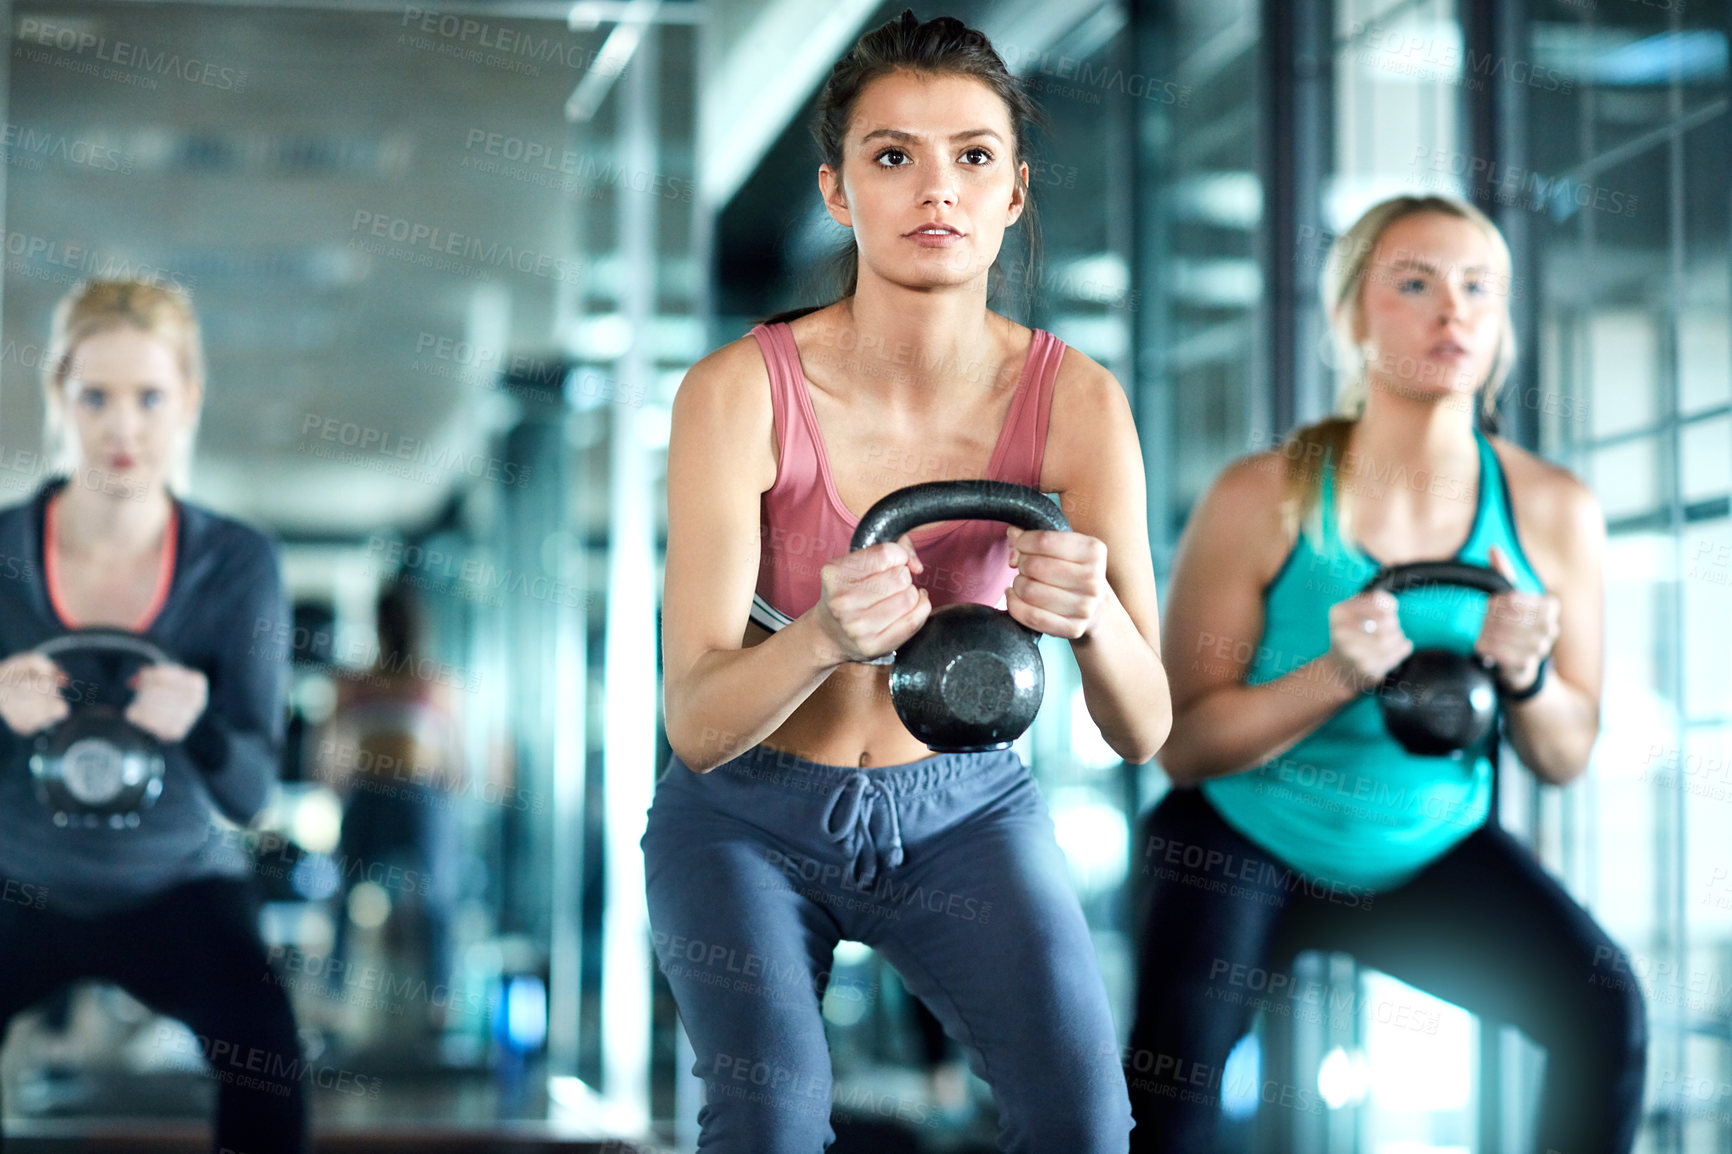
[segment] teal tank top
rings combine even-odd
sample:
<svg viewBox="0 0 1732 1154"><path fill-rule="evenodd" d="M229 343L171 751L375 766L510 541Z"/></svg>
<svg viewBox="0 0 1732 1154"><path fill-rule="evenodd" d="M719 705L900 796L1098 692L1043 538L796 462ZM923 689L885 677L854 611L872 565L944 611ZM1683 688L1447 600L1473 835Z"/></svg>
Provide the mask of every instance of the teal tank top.
<svg viewBox="0 0 1732 1154"><path fill-rule="evenodd" d="M1372 891L1401 884L1480 827L1490 812L1495 732L1480 745L1443 758L1409 755L1386 731L1375 696L1364 693L1283 754L1260 767L1201 783L1206 797L1229 825L1300 873L1327 886ZM1302 533L1265 594L1265 630L1245 676L1249 686L1274 681L1329 651L1328 611L1332 605L1358 593L1381 566L1338 530L1333 461L1321 471L1319 510L1312 526ZM1471 653L1483 620L1487 599L1484 593L1452 587L1427 587L1398 594L1398 616L1402 630L1415 646ZM1512 559L1522 591L1544 591L1517 540L1504 477L1490 442L1476 431L1480 471L1476 511L1469 537L1453 559L1489 567L1489 549L1496 544ZM1394 467L1384 476L1368 475L1358 482L1366 487L1413 484L1426 478ZM1428 482L1439 493L1443 477Z"/></svg>

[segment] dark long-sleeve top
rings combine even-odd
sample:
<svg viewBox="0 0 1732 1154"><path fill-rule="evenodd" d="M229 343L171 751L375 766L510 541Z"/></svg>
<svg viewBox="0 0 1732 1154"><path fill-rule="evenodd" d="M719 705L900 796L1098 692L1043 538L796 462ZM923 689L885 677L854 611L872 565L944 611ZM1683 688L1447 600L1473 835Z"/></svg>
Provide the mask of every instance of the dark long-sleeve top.
<svg viewBox="0 0 1732 1154"><path fill-rule="evenodd" d="M145 634L179 663L205 673L209 686L208 706L182 741L166 745L162 795L132 829L59 827L36 795L29 768L34 738L16 734L0 719L0 880L8 899L82 918L136 906L175 886L210 876L244 876L251 868L238 839L221 831L215 812L243 826L261 809L278 774L284 733L290 622L273 541L252 527L177 499L177 538L172 580L167 596ZM0 659L68 632L51 603L45 576L43 519L48 500L65 482L45 484L27 503L0 511Z"/></svg>

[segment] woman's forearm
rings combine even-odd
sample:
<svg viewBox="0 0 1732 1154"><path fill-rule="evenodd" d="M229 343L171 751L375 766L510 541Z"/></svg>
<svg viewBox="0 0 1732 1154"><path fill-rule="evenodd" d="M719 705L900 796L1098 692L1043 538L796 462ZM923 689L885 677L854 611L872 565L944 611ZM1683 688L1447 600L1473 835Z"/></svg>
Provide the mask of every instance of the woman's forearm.
<svg viewBox="0 0 1732 1154"><path fill-rule="evenodd" d="M713 650L702 655L677 680L669 677L665 702L666 726L672 751L691 769L704 773L752 748L778 729L842 661L810 613L805 614L757 645L739 649Z"/></svg>
<svg viewBox="0 0 1732 1154"><path fill-rule="evenodd" d="M1086 707L1110 747L1127 761L1138 765L1153 758L1168 738L1173 723L1169 684L1159 656L1119 601L1109 592L1092 629L1082 638L1072 642L1073 652L1079 664Z"/></svg>
<svg viewBox="0 0 1732 1154"><path fill-rule="evenodd" d="M1554 673L1536 696L1525 701L1508 703L1506 728L1511 746L1523 762L1541 779L1552 784L1566 784L1585 770L1599 727L1598 709L1590 696Z"/></svg>
<svg viewBox="0 0 1732 1154"><path fill-rule="evenodd" d="M1361 694L1352 680L1325 655L1276 680L1253 686L1236 685L1215 690L1190 704L1174 721L1172 736L1162 752L1161 764L1176 784L1186 786L1250 769L1279 756Z"/></svg>

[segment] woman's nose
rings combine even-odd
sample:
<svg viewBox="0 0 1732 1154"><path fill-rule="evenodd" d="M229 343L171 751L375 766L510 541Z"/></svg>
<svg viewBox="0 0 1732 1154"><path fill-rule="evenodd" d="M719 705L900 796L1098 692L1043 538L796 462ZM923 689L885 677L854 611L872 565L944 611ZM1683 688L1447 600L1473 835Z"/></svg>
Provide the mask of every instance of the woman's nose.
<svg viewBox="0 0 1732 1154"><path fill-rule="evenodd" d="M124 403L106 405L102 413L101 425L108 434L118 439L129 439L139 431L143 423L143 415L136 406Z"/></svg>
<svg viewBox="0 0 1732 1154"><path fill-rule="evenodd" d="M943 207L953 207L957 202L956 183L953 176L949 175L947 170L940 170L940 174L930 179L923 193L922 204Z"/></svg>
<svg viewBox="0 0 1732 1154"><path fill-rule="evenodd" d="M1442 320L1459 320L1465 318L1466 294L1458 287L1444 281L1439 292L1439 308Z"/></svg>

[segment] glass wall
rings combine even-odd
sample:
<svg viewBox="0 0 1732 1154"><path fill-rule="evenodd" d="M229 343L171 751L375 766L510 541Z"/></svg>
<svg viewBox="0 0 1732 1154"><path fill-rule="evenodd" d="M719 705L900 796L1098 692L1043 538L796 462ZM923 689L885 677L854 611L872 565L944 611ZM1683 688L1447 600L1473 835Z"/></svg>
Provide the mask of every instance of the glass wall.
<svg viewBox="0 0 1732 1154"><path fill-rule="evenodd" d="M1727 11L1724 5L1535 3L1523 41L1528 58L1568 83L1528 89L1524 122L1530 155L1511 158L1500 188L1531 222L1539 379L1522 402L1535 412L1542 452L1566 463L1597 495L1608 521L1606 675L1602 735L1585 782L1539 801L1539 849L1632 956L1609 980L1638 982L1647 997L1652 1033L1644 1149L1669 1152L1725 1149L1732 1140L1732 840L1732 686L1725 655L1732 628L1732 337L1732 248L1732 116L1728 116Z"/></svg>
<svg viewBox="0 0 1732 1154"><path fill-rule="evenodd" d="M1232 0L1134 5L1139 68L1162 79L1173 98L1140 107L1136 132L1135 271L1137 360L1133 399L1148 472L1150 528L1158 583L1163 591L1173 552L1191 510L1221 468L1265 439L1273 421L1267 215L1269 64L1261 4ZM1239 1047L1223 1073L1223 1144L1249 1150L1257 1112L1256 1039ZM1127 797L1136 816L1145 813L1169 787L1155 762L1131 772ZM1136 837L1124 905L1139 910L1146 877L1152 867L1145 837ZM1145 1070L1143 1053L1127 1055L1133 1073ZM1121 1028L1128 1033L1131 1001L1127 995Z"/></svg>
<svg viewBox="0 0 1732 1154"><path fill-rule="evenodd" d="M1187 513L1225 463L1249 450L1255 430L1268 430L1272 419L1264 256L1267 66L1258 4L1232 2L1143 5L1141 35L1147 68L1166 79L1174 98L1143 109L1138 137L1149 145L1140 162L1137 210L1144 219L1136 288L1143 302L1138 383L1139 422L1157 500L1150 503L1158 573L1163 576Z"/></svg>

